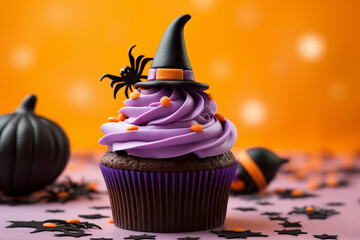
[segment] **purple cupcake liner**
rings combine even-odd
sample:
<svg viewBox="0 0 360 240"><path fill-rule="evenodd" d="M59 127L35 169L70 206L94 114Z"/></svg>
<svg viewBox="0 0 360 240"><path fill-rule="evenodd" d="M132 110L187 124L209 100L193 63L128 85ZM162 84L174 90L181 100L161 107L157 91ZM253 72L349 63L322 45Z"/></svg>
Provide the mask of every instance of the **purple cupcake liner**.
<svg viewBox="0 0 360 240"><path fill-rule="evenodd" d="M148 232L180 232L197 231L214 228L222 226L225 220L227 205L231 184L236 168L236 164L228 168L215 170L186 172L147 172L124 170L111 168L100 164L100 166L109 194L114 223L118 227L129 230Z"/></svg>

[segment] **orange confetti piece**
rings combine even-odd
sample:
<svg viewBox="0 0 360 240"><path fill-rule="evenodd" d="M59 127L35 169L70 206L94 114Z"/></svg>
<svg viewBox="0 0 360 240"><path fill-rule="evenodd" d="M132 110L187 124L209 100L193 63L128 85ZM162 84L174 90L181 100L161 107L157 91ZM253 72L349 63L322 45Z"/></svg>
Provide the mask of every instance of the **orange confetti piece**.
<svg viewBox="0 0 360 240"><path fill-rule="evenodd" d="M138 91L133 91L130 95L130 99L135 99L140 97L140 92Z"/></svg>
<svg viewBox="0 0 360 240"><path fill-rule="evenodd" d="M306 206L306 212L314 212L315 210L316 209L312 206L308 206L307 208Z"/></svg>
<svg viewBox="0 0 360 240"><path fill-rule="evenodd" d="M332 187L338 186L339 182L337 178L335 177L330 177L326 179L326 185Z"/></svg>
<svg viewBox="0 0 360 240"><path fill-rule="evenodd" d="M80 223L80 220L78 219L69 219L65 222L70 223Z"/></svg>
<svg viewBox="0 0 360 240"><path fill-rule="evenodd" d="M62 198L64 197L68 197L70 195L66 192L59 192L57 195L57 197Z"/></svg>
<svg viewBox="0 0 360 240"><path fill-rule="evenodd" d="M277 188L276 190L275 188L275 192L278 194L284 193L285 191L285 189L281 188Z"/></svg>
<svg viewBox="0 0 360 240"><path fill-rule="evenodd" d="M114 219L112 217L108 219L109 224L110 223L114 223Z"/></svg>
<svg viewBox="0 0 360 240"><path fill-rule="evenodd" d="M191 129L192 132L201 132L203 130L203 126L200 124L195 124L193 125L192 125L190 129Z"/></svg>
<svg viewBox="0 0 360 240"><path fill-rule="evenodd" d="M292 189L291 195L294 196L300 196L304 195L304 192L302 190L298 189L294 189L293 191Z"/></svg>
<svg viewBox="0 0 360 240"><path fill-rule="evenodd" d="M108 122L117 122L120 120L118 118L114 117L109 117L108 120Z"/></svg>
<svg viewBox="0 0 360 240"><path fill-rule="evenodd" d="M316 181L311 181L307 184L307 188L311 190L314 190L319 188L319 183Z"/></svg>
<svg viewBox="0 0 360 240"><path fill-rule="evenodd" d="M237 181L233 181L231 187L231 189L238 191L240 191L244 189L245 188L245 184L244 181L240 180L235 180Z"/></svg>
<svg viewBox="0 0 360 240"><path fill-rule="evenodd" d="M138 127L136 126L131 126L127 128L126 131L131 131L138 130Z"/></svg>
<svg viewBox="0 0 360 240"><path fill-rule="evenodd" d="M160 101L161 105L165 107L167 107L171 105L171 101L169 97L165 96L161 98Z"/></svg>
<svg viewBox="0 0 360 240"><path fill-rule="evenodd" d="M49 222L47 222L43 224L44 227L53 228L55 228L57 225L53 223Z"/></svg>
<svg viewBox="0 0 360 240"><path fill-rule="evenodd" d="M237 232L244 232L245 230L245 229L237 227L236 227L232 229L232 231Z"/></svg>
<svg viewBox="0 0 360 240"><path fill-rule="evenodd" d="M126 119L126 115L122 113L121 112L118 116L118 121L124 121Z"/></svg>
<svg viewBox="0 0 360 240"><path fill-rule="evenodd" d="M96 191L97 189L97 184L95 183L88 183L87 185L88 189L93 190L91 191Z"/></svg>

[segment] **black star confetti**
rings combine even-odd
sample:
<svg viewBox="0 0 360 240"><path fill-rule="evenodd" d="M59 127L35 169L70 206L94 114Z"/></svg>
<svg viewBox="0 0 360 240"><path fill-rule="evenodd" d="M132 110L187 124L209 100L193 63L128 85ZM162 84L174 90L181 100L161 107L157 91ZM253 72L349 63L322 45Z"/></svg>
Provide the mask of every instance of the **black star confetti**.
<svg viewBox="0 0 360 240"><path fill-rule="evenodd" d="M265 201L261 202L261 201L256 203L259 205L266 206L271 205L275 205L273 203Z"/></svg>
<svg viewBox="0 0 360 240"><path fill-rule="evenodd" d="M198 240L201 238L199 237L187 237L189 236L182 238L177 238L177 240Z"/></svg>
<svg viewBox="0 0 360 240"><path fill-rule="evenodd" d="M103 238L90 238L90 240L114 240L111 238L105 238L101 237Z"/></svg>
<svg viewBox="0 0 360 240"><path fill-rule="evenodd" d="M40 221L10 221L8 222L13 223L5 228L34 228L35 230L30 233L47 232L61 232L60 234L56 234L54 235L60 237L64 236L68 236L77 237L92 235L84 232L86 231L82 230L85 229L96 228L101 229L101 227L95 224L89 223L90 222L68 223L65 220L51 219L50 220ZM55 227L46 227L45 228L44 223L51 223L55 224Z"/></svg>
<svg viewBox="0 0 360 240"><path fill-rule="evenodd" d="M90 207L90 209L102 210L105 209L110 209L110 206L93 206L95 207Z"/></svg>
<svg viewBox="0 0 360 240"><path fill-rule="evenodd" d="M46 212L53 213L61 213L66 212L64 210L56 209L48 209L50 210L46 210Z"/></svg>
<svg viewBox="0 0 360 240"><path fill-rule="evenodd" d="M270 215L269 220L274 221L285 221L289 218L285 217L278 217L280 216L272 217Z"/></svg>
<svg viewBox="0 0 360 240"><path fill-rule="evenodd" d="M285 229L281 230L274 230L274 232L278 232L279 235L289 235L298 236L300 234L307 234L307 232L302 232L301 229L296 229L288 230Z"/></svg>
<svg viewBox="0 0 360 240"><path fill-rule="evenodd" d="M148 239L156 239L156 235L150 235L144 234L142 235L131 235L128 237L123 238L126 239L131 239L135 240Z"/></svg>
<svg viewBox="0 0 360 240"><path fill-rule="evenodd" d="M212 230L209 232L216 234L217 234L218 237L223 237L227 239L239 238L256 237L268 237L268 235L264 235L260 232L251 232L250 230L246 230L242 232L229 230L224 230L218 231Z"/></svg>
<svg viewBox="0 0 360 240"><path fill-rule="evenodd" d="M338 235L333 235L323 234L321 235L312 235L316 238L323 239L338 239Z"/></svg>
<svg viewBox="0 0 360 240"><path fill-rule="evenodd" d="M278 223L278 224L283 226L284 227L302 227L302 224L301 226L300 221L298 222L290 222L286 220L282 223Z"/></svg>
<svg viewBox="0 0 360 240"><path fill-rule="evenodd" d="M330 206L344 206L345 204L346 203L338 202L330 202L325 205Z"/></svg>
<svg viewBox="0 0 360 240"><path fill-rule="evenodd" d="M239 208L234 208L235 210L239 210L244 212L251 211L257 211L257 209L256 208L250 207L246 208L238 207Z"/></svg>
<svg viewBox="0 0 360 240"><path fill-rule="evenodd" d="M280 212L263 212L265 213L261 213L261 215L276 216L280 215L282 213Z"/></svg>
<svg viewBox="0 0 360 240"><path fill-rule="evenodd" d="M307 211L307 206L302 207L304 208L300 208L294 207L294 210L288 213L289 214L297 213L298 214L306 214L308 217L308 219L323 219L323 220L327 219L327 217L337 214L339 214L339 212L334 211L336 210L322 208L318 207L314 207L314 211Z"/></svg>
<svg viewBox="0 0 360 240"><path fill-rule="evenodd" d="M254 194L250 195L246 195L248 196L244 197L244 200L250 201L255 200L260 200L269 198L270 196L269 194L259 195Z"/></svg>
<svg viewBox="0 0 360 240"><path fill-rule="evenodd" d="M78 215L79 217L87 219L98 219L105 218L109 218L109 216L105 216L100 214L94 214L90 215Z"/></svg>

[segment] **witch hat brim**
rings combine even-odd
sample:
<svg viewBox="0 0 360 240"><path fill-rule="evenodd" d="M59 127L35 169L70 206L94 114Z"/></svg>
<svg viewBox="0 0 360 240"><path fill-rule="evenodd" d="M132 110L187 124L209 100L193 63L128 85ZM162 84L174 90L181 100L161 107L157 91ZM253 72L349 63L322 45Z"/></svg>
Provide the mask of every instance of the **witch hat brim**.
<svg viewBox="0 0 360 240"><path fill-rule="evenodd" d="M139 82L135 84L135 88L147 88L155 86L185 86L196 87L205 90L209 88L208 84L195 82L194 76L187 54L184 38L184 34L183 32L185 24L190 20L191 16L186 14L177 18L169 25L164 34L152 63L149 73L148 80L143 82Z"/></svg>

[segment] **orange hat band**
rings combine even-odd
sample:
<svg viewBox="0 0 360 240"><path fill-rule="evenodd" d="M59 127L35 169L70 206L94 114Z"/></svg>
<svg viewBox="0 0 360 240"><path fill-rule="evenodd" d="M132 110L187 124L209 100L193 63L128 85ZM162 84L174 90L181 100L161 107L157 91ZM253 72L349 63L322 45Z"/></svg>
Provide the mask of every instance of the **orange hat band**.
<svg viewBox="0 0 360 240"><path fill-rule="evenodd" d="M149 71L148 80L172 80L179 81L184 80L191 81L195 81L194 79L194 75L192 70L175 69L165 68L160 68L156 69L150 69Z"/></svg>
<svg viewBox="0 0 360 240"><path fill-rule="evenodd" d="M242 151L238 154L238 158L237 159L254 181L258 188L260 189L264 189L266 186L267 185L266 180L262 172L257 165L251 158L246 151Z"/></svg>

